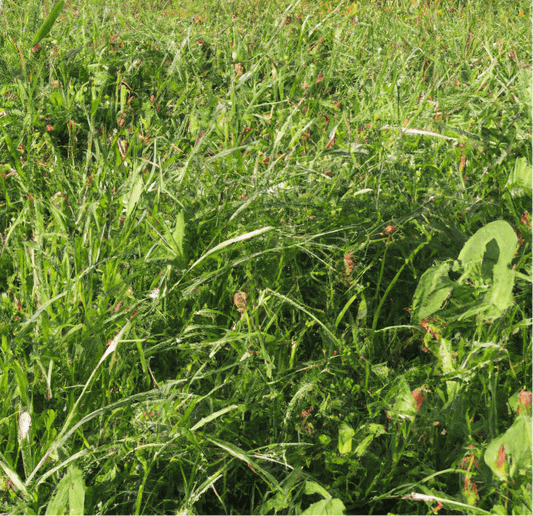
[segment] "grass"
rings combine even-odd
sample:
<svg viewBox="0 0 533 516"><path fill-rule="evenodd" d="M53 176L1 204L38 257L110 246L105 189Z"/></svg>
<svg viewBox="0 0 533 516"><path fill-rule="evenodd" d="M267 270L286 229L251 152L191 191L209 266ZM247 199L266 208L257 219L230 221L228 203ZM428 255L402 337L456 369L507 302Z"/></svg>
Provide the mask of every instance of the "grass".
<svg viewBox="0 0 533 516"><path fill-rule="evenodd" d="M0 336L0 513L17 514L437 514L531 514L531 153L531 4L521 0L405 0L345 2L237 0L225 2L71 1L4 0L0 5Z"/></svg>

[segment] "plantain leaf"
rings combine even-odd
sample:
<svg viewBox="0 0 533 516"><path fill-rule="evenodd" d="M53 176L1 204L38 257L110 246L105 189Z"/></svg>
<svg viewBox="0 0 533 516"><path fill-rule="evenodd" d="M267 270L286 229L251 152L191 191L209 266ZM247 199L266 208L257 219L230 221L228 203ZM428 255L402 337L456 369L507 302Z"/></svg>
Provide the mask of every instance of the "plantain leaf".
<svg viewBox="0 0 533 516"><path fill-rule="evenodd" d="M77 468L70 466L66 474L61 480L58 485L54 496L48 505L45 515L63 515L67 514L74 515L84 515L85 484L84 486L83 473Z"/></svg>

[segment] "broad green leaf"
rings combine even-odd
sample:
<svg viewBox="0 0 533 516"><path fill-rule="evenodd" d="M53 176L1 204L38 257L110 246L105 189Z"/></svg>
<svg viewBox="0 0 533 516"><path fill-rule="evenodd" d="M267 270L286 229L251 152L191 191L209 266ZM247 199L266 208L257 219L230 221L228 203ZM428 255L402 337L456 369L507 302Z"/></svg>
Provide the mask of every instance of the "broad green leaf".
<svg viewBox="0 0 533 516"><path fill-rule="evenodd" d="M302 512L302 515L345 515L345 507L341 500L337 498L330 498L322 500L311 505L309 508Z"/></svg>
<svg viewBox="0 0 533 516"><path fill-rule="evenodd" d="M135 178L133 178L133 182L126 210L126 219L132 213L138 202L141 196L143 190L144 184L142 176L139 175Z"/></svg>
<svg viewBox="0 0 533 516"><path fill-rule="evenodd" d="M360 441L355 450L355 454L359 457L363 455L370 444L371 444L375 437L386 433L386 431L382 425L373 423L372 424L368 424L366 429L364 429L366 434L368 431L368 434Z"/></svg>
<svg viewBox="0 0 533 516"><path fill-rule="evenodd" d="M318 483L310 481L306 481L304 489L305 494L308 495L319 494L325 498L326 499L330 499L331 495L321 486Z"/></svg>
<svg viewBox="0 0 533 516"><path fill-rule="evenodd" d="M523 470L527 475L531 476L532 466L532 459L531 455L532 445L532 420L529 416L520 414L516 419L512 426L502 435L492 441L487 448L484 455L484 460L498 478L505 481L511 479L516 475L517 471Z"/></svg>
<svg viewBox="0 0 533 516"><path fill-rule="evenodd" d="M512 292L514 284L514 272L510 267L519 240L512 227L506 222L500 220L488 224L475 233L466 243L459 255L458 259L467 268L473 265L479 265L479 272L483 277L484 282L492 280L493 285L486 297L486 301L490 302L491 308L483 315L488 319L494 319L500 316L512 303L513 297Z"/></svg>
<svg viewBox="0 0 533 516"><path fill-rule="evenodd" d="M482 313L485 320L493 320L500 317L511 305L513 301L512 292L516 273L510 267L518 242L518 238L510 225L504 221L495 221L483 227L468 240L459 254L458 260L452 270L463 273L457 281L453 281L449 278L450 262L445 262L429 269L423 274L414 294L412 316L414 321L418 323L422 320L443 309L443 304L450 295L459 305L454 311L460 321ZM441 315L446 316L445 310Z"/></svg>
<svg viewBox="0 0 533 516"><path fill-rule="evenodd" d="M413 302L412 315L413 321L418 323L432 314L440 310L443 303L453 291L454 283L449 277L450 263L444 262L437 266L429 269L422 275L414 295Z"/></svg>
<svg viewBox="0 0 533 516"><path fill-rule="evenodd" d="M63 515L67 514L74 515L84 515L84 509L85 487L83 477L83 473L77 468L70 466L66 474L61 480L58 485L54 496L48 505L45 515Z"/></svg>
<svg viewBox="0 0 533 516"><path fill-rule="evenodd" d="M451 343L448 339L441 338L438 342L438 352L436 346L431 346L432 350L437 356L439 360L439 365L442 369L443 373L447 375L451 374L457 370L457 365L455 361ZM457 393L460 388L460 383L456 381L446 381L447 393L447 400L444 406L444 409L455 400Z"/></svg>
<svg viewBox="0 0 533 516"><path fill-rule="evenodd" d="M177 217L175 226L172 234L172 238L174 245L174 249L176 253L179 257L183 257L183 243L185 232L185 224L183 211L180 211Z"/></svg>
<svg viewBox="0 0 533 516"><path fill-rule="evenodd" d="M367 304L364 292L362 292L361 295L361 301L359 305L356 318L357 326L365 328L366 324L366 318L368 310L367 309Z"/></svg>
<svg viewBox="0 0 533 516"><path fill-rule="evenodd" d="M504 516L510 514L505 506L500 504L497 504L493 506L491 510L491 514ZM524 514L526 514L525 511Z"/></svg>
<svg viewBox="0 0 533 516"><path fill-rule="evenodd" d="M454 358L452 348L451 341L444 339L439 339L439 361L442 367L444 373L447 374L454 372L456 369L455 363L453 359Z"/></svg>
<svg viewBox="0 0 533 516"><path fill-rule="evenodd" d="M45 516L62 516L66 513L68 504L68 492L70 487L69 476L68 472L61 480L57 486L57 490L54 496L46 509Z"/></svg>
<svg viewBox="0 0 533 516"><path fill-rule="evenodd" d="M70 471L69 507L69 511L70 515L83 515L84 513L85 485L82 471L74 467Z"/></svg>
<svg viewBox="0 0 533 516"><path fill-rule="evenodd" d="M327 446L331 441L331 437L326 434L323 434L319 436L319 439L322 445Z"/></svg>
<svg viewBox="0 0 533 516"><path fill-rule="evenodd" d="M416 402L414 398L410 387L407 381L404 377L400 377L398 381L397 392L393 405L389 413L390 416L395 416L404 419L413 419L416 415Z"/></svg>
<svg viewBox="0 0 533 516"><path fill-rule="evenodd" d="M347 423L343 422L340 426L339 431L339 438L338 449L341 454L347 454L351 451L352 447L352 437L356 434L352 427L350 427Z"/></svg>

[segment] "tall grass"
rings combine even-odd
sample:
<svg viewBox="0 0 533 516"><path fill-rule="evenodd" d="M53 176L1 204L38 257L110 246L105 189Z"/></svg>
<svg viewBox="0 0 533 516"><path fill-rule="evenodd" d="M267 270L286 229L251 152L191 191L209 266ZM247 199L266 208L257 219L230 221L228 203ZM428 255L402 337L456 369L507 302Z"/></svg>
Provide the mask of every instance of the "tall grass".
<svg viewBox="0 0 533 516"><path fill-rule="evenodd" d="M531 514L531 6L529 2L409 0L346 2L236 0L227 2L71 1L4 0L0 5L0 337L0 512L12 514L385 514Z"/></svg>

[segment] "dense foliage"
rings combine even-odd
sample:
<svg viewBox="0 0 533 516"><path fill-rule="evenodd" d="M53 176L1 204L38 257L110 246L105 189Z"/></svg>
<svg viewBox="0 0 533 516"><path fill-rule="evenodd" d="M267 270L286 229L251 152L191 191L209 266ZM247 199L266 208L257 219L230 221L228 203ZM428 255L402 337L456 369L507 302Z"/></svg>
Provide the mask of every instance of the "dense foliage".
<svg viewBox="0 0 533 516"><path fill-rule="evenodd" d="M326 514L531 514L531 163L531 3L523 0L393 0L329 1L243 0L192 2L136 0L4 1L0 1L0 390L0 512L32 514Z"/></svg>

